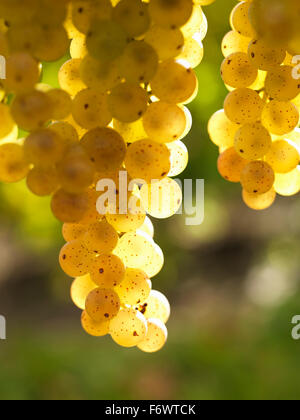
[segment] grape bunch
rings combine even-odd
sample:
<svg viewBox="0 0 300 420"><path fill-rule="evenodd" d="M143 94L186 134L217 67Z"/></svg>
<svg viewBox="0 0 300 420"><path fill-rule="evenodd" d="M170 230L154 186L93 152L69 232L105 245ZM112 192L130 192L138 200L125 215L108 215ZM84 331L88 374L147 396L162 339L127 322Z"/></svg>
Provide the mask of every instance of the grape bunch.
<svg viewBox="0 0 300 420"><path fill-rule="evenodd" d="M234 8L230 17L231 31L226 34L222 42L222 51L225 58L221 66L221 76L229 92L224 103L224 109L217 111L210 119L208 129L212 142L219 147L220 153L218 164L219 173L228 181L241 184L243 200L248 207L255 210L263 210L269 208L274 202L277 195L290 196L297 194L300 190L300 154L299 150L300 144L299 115L300 105L300 74L299 70L300 36L299 22L300 14L300 5L298 0L250 0L239 2Z"/></svg>
<svg viewBox="0 0 300 420"><path fill-rule="evenodd" d="M62 232L66 242L59 255L60 266L67 275L74 279L71 288L71 299L82 312L81 321L83 329L90 335L98 337L110 334L115 343L125 347L137 347L145 352L155 352L162 348L167 339L166 323L170 314L170 304L164 294L152 289L152 279L159 273L164 263L163 252L154 240L154 228L149 216L163 219L175 214L182 204L182 190L173 178L183 172L188 162L188 151L182 140L188 134L192 123L191 116L186 105L196 96L198 84L194 69L203 59L203 41L207 30L207 22L201 6L212 3L208 0L0 0L0 54L6 58L6 79L2 81L0 92L0 182L11 183L25 179L29 190L37 196L51 196L51 208L55 217L63 223ZM43 79L43 63L64 61L58 73L59 89L46 85ZM98 184L107 180L113 182L116 207L107 198L109 187L101 189ZM124 187L129 196L124 212Z"/></svg>

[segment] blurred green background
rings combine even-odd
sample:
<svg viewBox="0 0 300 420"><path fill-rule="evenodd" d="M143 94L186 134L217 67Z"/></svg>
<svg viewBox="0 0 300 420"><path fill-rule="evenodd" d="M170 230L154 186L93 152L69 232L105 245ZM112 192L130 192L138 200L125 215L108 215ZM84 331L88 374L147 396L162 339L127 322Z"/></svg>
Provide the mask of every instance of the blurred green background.
<svg viewBox="0 0 300 420"><path fill-rule="evenodd" d="M0 341L0 399L204 399L298 399L300 395L300 343L291 339L291 318L300 312L300 220L299 216L300 202L298 198L280 199L270 210L260 213L252 212L245 207L240 198L240 187L223 181L216 171L217 148L209 141L206 130L208 119L212 113L221 108L226 92L219 76L219 66L222 59L219 43L229 27L227 19L235 0L217 0L215 4L205 8L209 23L209 32L205 42L205 58L198 71L200 85L199 96L191 107L194 120L193 130L186 141L191 154L190 166L182 176L186 178L204 178L206 183L205 204L206 215L204 225L195 228L185 226L183 217L177 216L170 220L156 223L156 240L163 247L166 257L165 268L153 282L154 287L166 293L172 305L172 316L169 322L169 340L164 349L157 354L147 355L135 349L128 350L117 347L110 338L94 339L86 335L80 328L80 312L75 309L69 298L70 280L59 270L57 257L62 241L59 223L55 221L49 210L49 200L36 198L27 191L24 184L0 186L0 314L6 315L8 341ZM55 84L56 68L48 65L44 77Z"/></svg>

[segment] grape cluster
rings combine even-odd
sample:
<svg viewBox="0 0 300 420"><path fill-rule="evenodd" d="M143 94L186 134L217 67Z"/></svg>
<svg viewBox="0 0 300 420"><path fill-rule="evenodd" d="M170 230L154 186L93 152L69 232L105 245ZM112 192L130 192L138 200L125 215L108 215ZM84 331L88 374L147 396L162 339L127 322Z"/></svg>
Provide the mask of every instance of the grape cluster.
<svg viewBox="0 0 300 420"><path fill-rule="evenodd" d="M201 6L212 3L210 0L0 0L0 52L7 60L7 77L2 83L0 93L0 181L5 182L17 182L25 178L30 191L39 196L51 196L51 208L55 217L63 223L63 236L66 242L60 252L59 261L64 272L74 279L71 289L71 296L75 305L83 311L81 321L84 330L91 335L98 337L110 334L114 341L124 347L136 346L146 352L158 351L165 344L167 337L166 323L170 314L170 306L166 297L152 288L151 279L159 273L165 263L162 251L154 241L154 228L149 216L164 218L172 216L181 207L182 191L172 178L183 172L188 162L188 152L182 140L191 129L191 116L186 106L197 94L197 79L193 70L203 59L202 41L207 31L207 22ZM55 89L43 83L43 63L60 60L67 57L58 74L60 89ZM97 184L103 180L114 181L117 209L106 202L103 215L97 208L99 200L105 200L107 190L98 191ZM120 180L125 177L131 200L125 212L119 211L123 204Z"/></svg>
<svg viewBox="0 0 300 420"><path fill-rule="evenodd" d="M219 147L218 171L229 182L241 183L243 200L248 207L255 210L262 210L270 207L274 202L277 195L288 196L297 194L300 190L300 154L299 150L300 144L299 116L300 106L300 89L299 56L295 57L300 51L300 31L299 27L300 5L298 0L251 0L239 2L232 11L230 21L232 30L226 34L222 42L222 51L225 58L221 67L221 76L229 92L224 103L224 109L218 111L210 119L208 129L212 142Z"/></svg>

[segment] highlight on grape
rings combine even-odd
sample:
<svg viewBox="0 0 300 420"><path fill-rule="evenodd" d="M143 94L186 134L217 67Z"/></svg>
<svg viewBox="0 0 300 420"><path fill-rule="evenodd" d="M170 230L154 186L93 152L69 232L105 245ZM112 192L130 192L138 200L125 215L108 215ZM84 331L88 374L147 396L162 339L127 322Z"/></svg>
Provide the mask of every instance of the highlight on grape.
<svg viewBox="0 0 300 420"><path fill-rule="evenodd" d="M197 206L192 205L193 186L188 180L184 180L185 198L175 179L187 168L189 153L183 141L192 127L192 118L187 105L198 95L198 81L194 69L202 62L204 51L202 42L206 36L208 25L202 6L210 4L212 0L43 0L0 0L0 54L6 59L6 79L0 83L0 182L15 183L25 179L28 189L37 196L50 196L52 213L63 224L62 233L66 242L58 256L61 269L72 279L71 298L81 312L81 325L90 336L99 337L109 334L116 343L124 347L136 347L145 352L156 352L164 346L168 335L166 325L170 315L170 305L166 297L152 286L153 279L164 267L164 253L154 239L154 227L151 218L164 219L175 215L184 205L187 216L186 223L192 225L202 223L204 215L203 204L204 185L200 179L196 184ZM58 72L59 88L45 84L43 68L46 62L58 63L61 59L65 60ZM111 182L116 208L107 200L108 187L101 190L102 180ZM127 209L122 213L123 191L128 192ZM97 207L101 201L103 205L99 213ZM119 175L126 172L126 181ZM125 190L119 186L124 181Z"/></svg>

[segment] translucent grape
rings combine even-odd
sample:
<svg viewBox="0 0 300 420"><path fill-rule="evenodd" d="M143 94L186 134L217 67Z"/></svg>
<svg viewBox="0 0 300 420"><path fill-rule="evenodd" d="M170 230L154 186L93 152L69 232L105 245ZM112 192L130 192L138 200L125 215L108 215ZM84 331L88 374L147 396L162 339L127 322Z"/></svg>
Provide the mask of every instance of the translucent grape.
<svg viewBox="0 0 300 420"><path fill-rule="evenodd" d="M150 218L148 217L146 217L144 222L142 226L138 229L144 232L152 238L154 237L154 227L152 222Z"/></svg>
<svg viewBox="0 0 300 420"><path fill-rule="evenodd" d="M15 143L6 143L0 145L0 182L12 183L20 181L25 178L29 170L29 165L25 158L24 151L22 145Z"/></svg>
<svg viewBox="0 0 300 420"><path fill-rule="evenodd" d="M0 103L0 139L2 139L11 133L15 125L15 124L10 113L10 110L8 106L2 103Z"/></svg>
<svg viewBox="0 0 300 420"><path fill-rule="evenodd" d="M266 155L270 149L272 144L272 140L270 135L268 131L259 123L254 123L250 124L247 124L241 127L236 134L235 139L235 148L238 154L242 157L247 160L256 160L262 158Z"/></svg>
<svg viewBox="0 0 300 420"><path fill-rule="evenodd" d="M262 70L268 71L281 64L284 60L286 56L286 52L285 49L278 47L273 47L267 44L263 40L255 39L250 42L248 50L248 55L252 64L256 67Z"/></svg>
<svg viewBox="0 0 300 420"><path fill-rule="evenodd" d="M269 191L272 187L274 183L275 178L274 171L268 163L261 161L254 161L247 164L242 171L241 176L241 183L243 187L247 192L255 194L263 194Z"/></svg>
<svg viewBox="0 0 300 420"><path fill-rule="evenodd" d="M195 35L195 33L199 32L199 29L203 23L204 18L204 14L201 7L198 5L194 5L193 8L192 14L189 19L181 28L182 33L183 33L185 40L189 39Z"/></svg>
<svg viewBox="0 0 300 420"><path fill-rule="evenodd" d="M149 296L151 289L149 279L146 274L142 271L138 269L131 268L127 268L123 281L114 289L120 298L123 305L135 305L146 300Z"/></svg>
<svg viewBox="0 0 300 420"><path fill-rule="evenodd" d="M72 6L72 20L75 27L82 33L87 34L90 28L92 20L98 19L96 20L110 19L112 12L112 6L110 0L74 0Z"/></svg>
<svg viewBox="0 0 300 420"><path fill-rule="evenodd" d="M225 58L222 64L221 69L221 75L225 84L235 88L244 88L249 86L254 83L257 77L258 73L257 69L252 64L247 54L242 52L237 52L232 54Z"/></svg>
<svg viewBox="0 0 300 420"><path fill-rule="evenodd" d="M145 210L142 208L140 199L132 194L129 198L128 209L125 214L120 214L118 207L116 212L111 210L109 206L106 215L106 220L118 231L123 233L125 232L134 231L140 228L144 222L146 215Z"/></svg>
<svg viewBox="0 0 300 420"><path fill-rule="evenodd" d="M81 224L75 223L64 223L62 229L62 235L66 242L70 242L76 240L82 239L86 231L86 226Z"/></svg>
<svg viewBox="0 0 300 420"><path fill-rule="evenodd" d="M240 34L247 37L254 37L255 33L254 29L253 28L249 19L249 12L250 2L246 1L243 1L236 5L231 14L231 18L230 19L232 28Z"/></svg>
<svg viewBox="0 0 300 420"><path fill-rule="evenodd" d="M148 29L150 25L150 18L148 10L148 6L140 0L121 0L116 6L113 11L112 17L124 30L128 35L130 37L136 37L141 35L145 33Z"/></svg>
<svg viewBox="0 0 300 420"><path fill-rule="evenodd" d="M170 152L170 156L171 168L168 174L169 177L174 177L180 175L186 168L188 164L189 156L188 151L184 143L180 141L176 141L171 143L166 144Z"/></svg>
<svg viewBox="0 0 300 420"><path fill-rule="evenodd" d="M218 162L218 170L221 176L228 181L235 183L240 182L242 172L245 166L247 165L248 161L242 158L236 151L234 147L231 147L223 152L219 157Z"/></svg>
<svg viewBox="0 0 300 420"><path fill-rule="evenodd" d="M61 88L67 92L72 96L75 96L77 93L86 88L84 83L80 77L80 68L82 60L80 59L72 59L65 62L60 69L58 75L59 83Z"/></svg>
<svg viewBox="0 0 300 420"><path fill-rule="evenodd" d="M113 88L121 82L121 78L119 69L117 61L112 61L108 64L105 62L97 60L92 57L88 55L82 60L80 67L80 75L83 82L90 88L96 90L100 93L106 92Z"/></svg>
<svg viewBox="0 0 300 420"><path fill-rule="evenodd" d="M193 69L199 66L203 59L204 55L204 48L202 43L197 33L193 38L190 38L185 41L184 49L178 57L178 60L181 61L188 63L189 66Z"/></svg>
<svg viewBox="0 0 300 420"><path fill-rule="evenodd" d="M266 128L269 131L273 134L279 135L283 135L288 133L292 131L297 127L299 120L299 112L297 108L293 103L289 102L283 102L274 100L266 104L263 110L262 115L262 123Z"/></svg>
<svg viewBox="0 0 300 420"><path fill-rule="evenodd" d="M92 319L85 310L82 314L81 319L82 328L84 329L86 333L94 337L102 337L108 334L109 332L109 327L110 323L109 321L97 322Z"/></svg>
<svg viewBox="0 0 300 420"><path fill-rule="evenodd" d="M148 97L147 92L139 86L134 84L126 83L121 83L112 89L111 93L108 98L108 106L109 110L114 118L122 122L130 123L136 121L143 116L147 109Z"/></svg>
<svg viewBox="0 0 300 420"><path fill-rule="evenodd" d="M64 223L76 223L80 222L83 218L89 207L88 195L85 193L74 195L75 194L70 194L61 189L60 189L52 196L51 207L52 211L55 217L59 220Z"/></svg>
<svg viewBox="0 0 300 420"><path fill-rule="evenodd" d="M171 168L170 161L170 152L166 145L154 142L151 140L146 139L144 140L138 141L132 144L128 149L125 160L125 166L130 175L134 179L140 179L149 184L152 180L160 180L167 176Z"/></svg>
<svg viewBox="0 0 300 420"><path fill-rule="evenodd" d="M109 224L105 221L101 221L96 223L89 225L86 233L83 238L83 240L88 249L96 254L110 253L115 249L118 243L118 239L119 239L117 231Z"/></svg>
<svg viewBox="0 0 300 420"><path fill-rule="evenodd" d="M64 27L60 26L53 26L44 25L41 29L40 37L37 44L35 48L35 55L39 61L43 61L50 62L55 61L59 59L64 56L67 52L69 47L69 42L68 35Z"/></svg>
<svg viewBox="0 0 300 420"><path fill-rule="evenodd" d="M50 99L52 103L53 112L52 113L52 118L55 120L60 120L68 117L71 113L72 102L70 96L66 91L59 89L52 89L47 92L47 95Z"/></svg>
<svg viewBox="0 0 300 420"><path fill-rule="evenodd" d="M263 194L259 195L247 192L244 189L242 194L244 203L251 209L256 210L265 210L272 206L275 201L276 197L276 193L274 189L274 187L267 192Z"/></svg>
<svg viewBox="0 0 300 420"><path fill-rule="evenodd" d="M229 31L224 37L222 41L222 52L225 58L232 54L236 52L240 52L247 53L248 51L248 47L251 40L251 38L246 37L239 34L238 32L234 31Z"/></svg>
<svg viewBox="0 0 300 420"><path fill-rule="evenodd" d="M97 322L102 322L111 320L116 317L120 310L120 300L117 294L113 290L109 289L102 289L98 288L91 291L87 297L86 302L86 311L93 320Z"/></svg>
<svg viewBox="0 0 300 420"><path fill-rule="evenodd" d="M122 136L126 143L133 143L137 141L141 140L147 137L143 124L143 120L142 118L132 123L124 123L117 120L113 120L113 126L116 131L118 131L121 136Z"/></svg>
<svg viewBox="0 0 300 420"><path fill-rule="evenodd" d="M92 263L92 255L79 239L68 243L64 245L60 252L59 259L60 264L62 269L65 273L71 277L75 277L82 276L89 273L90 267Z"/></svg>
<svg viewBox="0 0 300 420"><path fill-rule="evenodd" d="M97 286L91 279L90 275L86 273L86 275L78 277L72 283L70 292L71 294L71 298L73 302L79 309L83 310L85 309L85 305L86 299L90 292L95 289L97 288Z"/></svg>
<svg viewBox="0 0 300 420"><path fill-rule="evenodd" d="M191 16L193 11L193 4L192 0L152 0L149 4L149 12L152 19L158 25L167 27L172 28L180 27L187 23Z"/></svg>
<svg viewBox="0 0 300 420"><path fill-rule="evenodd" d="M282 196L292 196L298 194L300 190L300 171L298 166L297 168L290 172L286 174L276 174L275 177L274 188L277 194L281 195Z"/></svg>
<svg viewBox="0 0 300 420"><path fill-rule="evenodd" d="M103 254L98 256L93 265L90 272L91 278L99 287L108 289L113 288L120 284L124 280L125 274L125 267L121 259L115 255L111 254Z"/></svg>
<svg viewBox="0 0 300 420"><path fill-rule="evenodd" d="M70 54L72 59L83 59L87 54L88 53L86 45L86 36L80 33L73 37L73 38L70 45Z"/></svg>
<svg viewBox="0 0 300 420"><path fill-rule="evenodd" d="M259 94L252 90L247 88L241 88L229 93L226 98L224 104L224 109L227 117L233 122L237 124L244 124L256 122L260 120L264 105L264 101L260 98Z"/></svg>
<svg viewBox="0 0 300 420"><path fill-rule="evenodd" d="M293 68L290 66L277 66L268 72L265 83L265 89L268 95L273 99L280 101L287 101L291 100L295 98L299 95L300 91L300 86L299 81L293 77Z"/></svg>
<svg viewBox="0 0 300 420"><path fill-rule="evenodd" d="M99 195L95 190L94 188L90 188L92 189L88 189L86 194L87 198L87 210L84 215L80 221L81 224L85 225L89 225L97 222L103 219L103 215L100 215L98 211L97 210L97 202Z"/></svg>
<svg viewBox="0 0 300 420"><path fill-rule="evenodd" d="M169 319L171 310L169 301L162 293L156 290L152 290L147 300L141 304L138 308L144 316L148 319L155 318L161 320L165 325Z"/></svg>
<svg viewBox="0 0 300 420"><path fill-rule="evenodd" d="M110 322L110 333L113 340L119 345L123 347L133 347L137 345L145 339L147 334L147 322L144 316L139 312L131 308L123 308L114 319Z"/></svg>
<svg viewBox="0 0 300 420"><path fill-rule="evenodd" d="M290 172L295 169L298 165L300 161L300 157L299 152L295 146L290 142L286 140L278 140L273 142L270 150L266 156L266 160L276 173L286 173Z"/></svg>
<svg viewBox="0 0 300 420"><path fill-rule="evenodd" d="M63 121L58 121L60 122L55 122L49 125L48 128L49 129L53 131L57 134L58 134L62 142L65 146L66 147L79 142L79 138L78 134L76 130L72 125L68 123Z"/></svg>
<svg viewBox="0 0 300 420"><path fill-rule="evenodd" d="M225 148L229 148L234 145L234 141L235 135L238 130L239 126L228 119L223 109L213 114L209 121L208 126L208 131L210 138L213 143L219 147Z"/></svg>
<svg viewBox="0 0 300 420"><path fill-rule="evenodd" d="M184 37L180 29L176 28L168 28L162 27L158 25L153 25L145 35L145 41L155 49L159 57L160 61L162 61L175 58L180 54L183 49L184 43L185 42ZM161 41L164 40L164 42Z"/></svg>
<svg viewBox="0 0 300 420"><path fill-rule="evenodd" d="M10 92L20 93L24 93L29 91L33 89L35 85L39 82L40 73L37 61L32 58L28 53L23 53L21 52L12 54L6 61L6 78L4 82L5 89Z"/></svg>
<svg viewBox="0 0 300 420"><path fill-rule="evenodd" d="M31 169L27 176L27 186L30 191L34 194L38 196L46 196L50 195L58 188L59 184L56 170L52 167L35 167Z"/></svg>
<svg viewBox="0 0 300 420"><path fill-rule="evenodd" d="M138 348L144 352L149 353L153 353L161 350L166 343L168 335L167 329L163 322L158 319L151 318L147 320L148 331L145 340L138 345Z"/></svg>
<svg viewBox="0 0 300 420"><path fill-rule="evenodd" d="M32 133L25 139L24 148L25 154L28 161L32 164L40 166L48 167L55 164L62 158L64 150L64 145L60 138L58 134L51 130L47 129L42 129L36 131Z"/></svg>

